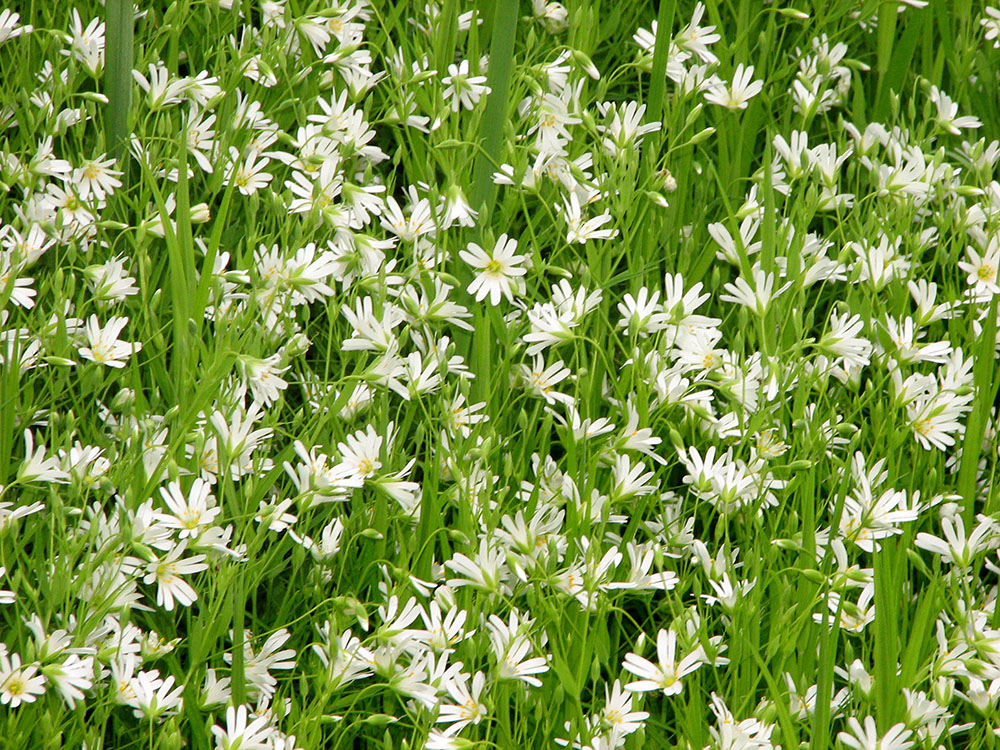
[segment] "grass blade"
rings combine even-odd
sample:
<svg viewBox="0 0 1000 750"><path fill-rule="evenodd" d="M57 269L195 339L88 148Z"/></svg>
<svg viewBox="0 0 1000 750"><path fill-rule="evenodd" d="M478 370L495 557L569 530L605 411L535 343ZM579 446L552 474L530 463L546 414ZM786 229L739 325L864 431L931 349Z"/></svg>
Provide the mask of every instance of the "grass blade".
<svg viewBox="0 0 1000 750"><path fill-rule="evenodd" d="M518 4L515 0L501 0L495 6L487 82L490 89L485 108L481 132L482 148L478 153L474 168L473 183L470 199L471 206L481 211L480 218L484 219L489 214L495 190L491 177L492 172L500 162L504 124L507 118L508 93L513 65L514 44L516 35Z"/></svg>
<svg viewBox="0 0 1000 750"><path fill-rule="evenodd" d="M133 8L131 0L108 0L106 12L106 48L105 93L107 97L105 128L106 144L109 155L119 161L127 156L127 145L129 136L128 117L131 101L133 54Z"/></svg>
<svg viewBox="0 0 1000 750"><path fill-rule="evenodd" d="M666 69L671 43L671 36L675 10L675 3L665 1L660 3L657 19L657 32L650 80L648 105L646 112L646 118L650 123L661 119L665 91L666 75Z"/></svg>

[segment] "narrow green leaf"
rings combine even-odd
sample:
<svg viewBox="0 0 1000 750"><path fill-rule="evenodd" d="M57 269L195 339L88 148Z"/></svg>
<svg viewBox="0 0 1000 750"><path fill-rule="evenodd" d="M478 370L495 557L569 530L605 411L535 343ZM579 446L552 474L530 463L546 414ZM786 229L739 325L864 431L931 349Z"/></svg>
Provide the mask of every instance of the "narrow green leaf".
<svg viewBox="0 0 1000 750"><path fill-rule="evenodd" d="M994 350L997 330L997 298L993 297L978 341L976 345L973 372L975 396L967 421L956 488L963 499L963 519L968 529L972 527L975 514L976 486L977 473L990 409L995 402L998 384L994 376L995 366Z"/></svg>
<svg viewBox="0 0 1000 750"><path fill-rule="evenodd" d="M105 94L107 98L105 125L106 147L110 156L120 161L127 158L127 147L129 136L128 117L131 101L133 57L133 5L131 0L108 0L106 10L106 43Z"/></svg>
<svg viewBox="0 0 1000 750"><path fill-rule="evenodd" d="M896 670L898 662L899 633L899 582L895 574L895 557L897 553L895 539L881 539L881 548L874 556L875 613L874 628L874 681L876 720L880 732L884 732L896 722L896 700L898 696Z"/></svg>
<svg viewBox="0 0 1000 750"><path fill-rule="evenodd" d="M672 29L676 3L671 0L664 0L660 3L657 19L657 29L652 68L650 75L649 95L646 113L646 121L657 121L662 119L664 97L665 95L666 69L672 37Z"/></svg>
<svg viewBox="0 0 1000 750"><path fill-rule="evenodd" d="M482 219L491 212L495 188L491 177L493 170L500 164L504 123L507 119L508 93L513 65L514 48L517 26L518 3L514 0L498 0L495 7L493 30L490 51L490 60L487 83L490 89L487 99L482 122L482 148L476 157L470 201L472 207L480 211Z"/></svg>

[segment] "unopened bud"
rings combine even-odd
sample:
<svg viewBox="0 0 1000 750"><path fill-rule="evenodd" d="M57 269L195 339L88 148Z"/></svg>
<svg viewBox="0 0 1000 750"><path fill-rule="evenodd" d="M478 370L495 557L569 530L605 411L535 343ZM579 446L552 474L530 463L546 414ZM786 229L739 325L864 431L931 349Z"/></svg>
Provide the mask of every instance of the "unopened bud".
<svg viewBox="0 0 1000 750"><path fill-rule="evenodd" d="M580 67L589 76L594 80L600 80L600 73L588 55L579 50L572 50L571 57Z"/></svg>
<svg viewBox="0 0 1000 750"><path fill-rule="evenodd" d="M781 549L789 551L797 551L801 549L801 544L794 539L786 538L779 538L772 541L774 545Z"/></svg>
<svg viewBox="0 0 1000 750"><path fill-rule="evenodd" d="M41 357L40 359L50 365L64 367L76 366L78 363L71 359L50 355Z"/></svg>
<svg viewBox="0 0 1000 750"><path fill-rule="evenodd" d="M813 569L800 569L801 575L814 584L823 584L826 580L826 576L821 571Z"/></svg>
<svg viewBox="0 0 1000 750"><path fill-rule="evenodd" d="M398 721L398 718L394 716L382 713L377 713L370 715L363 720L363 723L375 726L384 726Z"/></svg>
<svg viewBox="0 0 1000 750"><path fill-rule="evenodd" d="M688 145L696 145L706 140L716 132L714 127L707 127L698 133L689 140Z"/></svg>
<svg viewBox="0 0 1000 750"><path fill-rule="evenodd" d="M448 529L447 534L450 540L457 542L464 545L470 545L470 541L467 535L457 529Z"/></svg>

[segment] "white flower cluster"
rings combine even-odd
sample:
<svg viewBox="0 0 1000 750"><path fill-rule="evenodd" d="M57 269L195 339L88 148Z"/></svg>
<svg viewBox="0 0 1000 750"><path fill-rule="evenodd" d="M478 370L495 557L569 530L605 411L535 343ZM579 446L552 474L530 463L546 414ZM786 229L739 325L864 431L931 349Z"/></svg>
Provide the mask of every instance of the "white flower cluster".
<svg viewBox="0 0 1000 750"><path fill-rule="evenodd" d="M708 748L772 748L821 730L845 748L941 747L962 731L989 747L1000 700L997 560L995 359L1000 348L1000 142L957 142L985 124L932 82L916 89L913 113L890 121L831 120L867 68L824 31L787 59L746 64L716 4L693 3L671 28L640 28L610 53L585 41L589 4L536 1L508 83L483 51L479 13L455 3L216 1L140 11L127 155L111 159L98 136L105 112L106 23L75 7L56 32L0 10L0 55L27 49L38 69L8 70L22 96L0 81L0 686L0 731L17 748L60 740L93 748L134 735L173 749L196 737L220 750L300 750L356 744L440 748L553 743L586 750L697 738ZM498 153L464 151L483 122L495 81L515 91ZM665 60L665 94L654 112L620 81L649 72ZM986 8L981 41L997 43L1000 13ZM799 11L767 7L765 15L804 21Z"/></svg>

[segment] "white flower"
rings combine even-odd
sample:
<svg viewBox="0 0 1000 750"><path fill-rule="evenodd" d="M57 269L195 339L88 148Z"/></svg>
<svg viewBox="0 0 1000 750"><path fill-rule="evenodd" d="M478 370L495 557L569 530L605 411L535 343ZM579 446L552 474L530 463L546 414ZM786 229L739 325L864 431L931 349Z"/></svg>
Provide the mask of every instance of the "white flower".
<svg viewBox="0 0 1000 750"><path fill-rule="evenodd" d="M25 25L19 26L18 23L20 18L19 14L8 9L0 10L0 45L23 34L30 33L34 30L32 25Z"/></svg>
<svg viewBox="0 0 1000 750"><path fill-rule="evenodd" d="M462 226L469 227L474 226L479 213L471 207L462 189L457 185L451 185L441 198L439 206L442 228L446 229L457 223Z"/></svg>
<svg viewBox="0 0 1000 750"><path fill-rule="evenodd" d="M720 296L720 301L737 303L747 307L752 312L760 317L764 317L772 301L789 288L791 282L788 282L774 292L774 274L764 272L758 265L753 268L753 287L742 277L737 278L734 283L728 283L723 286L728 293Z"/></svg>
<svg viewBox="0 0 1000 750"><path fill-rule="evenodd" d="M662 124L657 121L641 124L646 111L646 106L634 101L629 101L619 108L608 102L598 103L597 107L600 113L605 116L611 115L612 120L609 125L597 125L598 132L604 134L603 145L605 149L611 156L616 157L624 151L635 150L639 145L646 134L660 130Z"/></svg>
<svg viewBox="0 0 1000 750"><path fill-rule="evenodd" d="M383 441L383 437L376 432L374 426L370 425L365 430L349 435L344 443L339 443L337 447L342 457L342 465L351 470L355 476L362 480L373 478L382 465L380 457ZM392 430L393 425L389 424L388 431Z"/></svg>
<svg viewBox="0 0 1000 750"><path fill-rule="evenodd" d="M45 252L55 244L55 238L48 236L39 224L32 224L23 235L12 226L8 225L0 228L0 245L9 253L8 257L17 260L24 267L28 267L40 259Z"/></svg>
<svg viewBox="0 0 1000 750"><path fill-rule="evenodd" d="M0 589L0 604L10 604L16 602L16 594L12 591ZM6 574L6 568L0 566L0 579Z"/></svg>
<svg viewBox="0 0 1000 750"><path fill-rule="evenodd" d="M986 252L981 256L971 247L967 247L968 262L958 262L957 267L968 274L967 283L972 286L975 292L992 295L1000 293L1000 283L998 283L998 270L1000 270L1000 243L992 242Z"/></svg>
<svg viewBox="0 0 1000 750"><path fill-rule="evenodd" d="M837 357L843 358L846 367L854 367L867 366L870 362L870 356L873 348L870 341L859 336L864 327L864 323L860 316L856 314L852 316L841 316L832 311L830 318L830 331L820 339L816 346L820 349Z"/></svg>
<svg viewBox="0 0 1000 750"><path fill-rule="evenodd" d="M265 472L271 469L272 463L271 458L265 458L255 461L253 454L263 441L269 438L274 431L270 428L253 429L254 425L262 416L262 408L259 402L253 402L247 410L235 409L228 418L221 411L215 411L208 419L216 434L206 441L204 452L200 458L203 462L202 469L202 478L210 482L215 482L214 475L218 474L221 468L218 464L219 452L224 452L228 460L230 476L235 480L256 469Z"/></svg>
<svg viewBox="0 0 1000 750"><path fill-rule="evenodd" d="M468 292L474 295L477 302L489 297L492 305L498 305L502 295L510 302L514 301L515 278L526 275L526 269L520 267L527 256L516 254L517 240L509 239L507 234L501 234L496 243L492 253L488 253L475 243L469 243L468 249L459 252L460 258L479 271L476 277L469 285Z"/></svg>
<svg viewBox="0 0 1000 750"><path fill-rule="evenodd" d="M698 2L693 9L690 21L686 27L675 36L674 41L680 49L694 54L704 63L712 65L718 63L718 59L707 47L721 40L721 35L716 30L716 26L700 26L706 7L704 3Z"/></svg>
<svg viewBox="0 0 1000 750"><path fill-rule="evenodd" d="M979 119L973 116L967 116L957 117L958 105L950 97L935 86L931 86L928 96L935 106L937 111L935 122L951 134L959 135L961 129L978 129L982 124Z"/></svg>
<svg viewBox="0 0 1000 750"><path fill-rule="evenodd" d="M269 184L274 177L271 173L264 171L270 161L269 157L260 155L254 150L250 150L245 159L241 160L239 152L235 147L230 147L231 164L225 180L226 185L235 184L240 193L246 196L252 195Z"/></svg>
<svg viewBox="0 0 1000 750"><path fill-rule="evenodd" d="M149 79L137 70L132 71L133 78L140 87L146 94L146 104L151 110L155 110L180 103L187 88L187 83L184 79L172 78L166 67L161 63L148 65Z"/></svg>
<svg viewBox="0 0 1000 750"><path fill-rule="evenodd" d="M465 578L447 579L448 586L455 587L470 585L490 592L510 594L510 590L505 582L509 577L510 573L505 563L506 553L497 547L492 547L484 536L480 542L479 552L474 560L461 553L455 554L444 566Z"/></svg>
<svg viewBox="0 0 1000 750"><path fill-rule="evenodd" d="M295 196L289 204L289 211L293 213L308 213L315 212L322 216L327 223L338 229L344 229L349 225L350 211L339 199L343 186L343 176L336 163L328 160L321 165L318 175L308 175L298 171L292 172L292 180L285 180L285 185Z"/></svg>
<svg viewBox="0 0 1000 750"><path fill-rule="evenodd" d="M37 696L45 693L45 678L37 673L39 669L34 665L22 666L20 654L15 653L8 656L7 647L0 642L0 704L14 708L24 703L34 702Z"/></svg>
<svg viewBox="0 0 1000 750"><path fill-rule="evenodd" d="M268 637L256 653L252 646L252 633L245 630L243 646L245 677L250 688L256 693L272 697L277 687L277 679L270 674L270 670L286 670L294 668L296 652L292 649L280 649L290 637L289 631L282 627ZM227 664L232 664L232 653L224 653L223 658Z"/></svg>
<svg viewBox="0 0 1000 750"><path fill-rule="evenodd" d="M366 296L356 301L354 310L345 304L341 312L353 329L353 335L341 342L342 351L371 350L396 353L398 346L393 329L405 320L405 312L389 302L383 305L381 317L377 317L374 308L374 302L371 297Z"/></svg>
<svg viewBox="0 0 1000 750"><path fill-rule="evenodd" d="M540 354L534 357L532 366L520 364L521 375L527 391L532 394L542 398L551 406L558 402L568 405L575 404L575 398L571 395L560 392L554 389L555 385L567 378L573 373L565 367L562 359L546 367L544 357Z"/></svg>
<svg viewBox="0 0 1000 750"><path fill-rule="evenodd" d="M119 256L99 265L92 265L84 269L84 273L93 298L100 306L106 306L111 303L123 301L125 297L137 294L140 290L135 285L136 279L127 273L123 256Z"/></svg>
<svg viewBox="0 0 1000 750"><path fill-rule="evenodd" d="M633 466L627 454L620 454L615 459L613 470L611 498L616 501L624 500L634 496L644 496L655 491L660 487L656 481L650 482L654 476L654 472L646 470L646 466L639 460Z"/></svg>
<svg viewBox="0 0 1000 750"><path fill-rule="evenodd" d="M142 581L147 584L157 583L157 604L169 612L174 609L175 601L184 606L190 606L197 598L197 593L181 576L206 570L208 566L204 561L206 556L201 554L181 559L188 543L185 538L162 559L155 559L147 565L147 574Z"/></svg>
<svg viewBox="0 0 1000 750"><path fill-rule="evenodd" d="M952 351L951 345L947 341L918 344L916 340L923 335L915 326L912 318L907 317L902 320L898 320L888 315L886 322L886 329L889 339L896 348L894 358L900 363L926 362L945 363Z"/></svg>
<svg viewBox="0 0 1000 750"><path fill-rule="evenodd" d="M490 88L485 85L487 78L483 76L469 76L469 61L466 59L461 61L459 65L449 64L448 69L449 75L441 80L445 87L442 93L443 98L450 101L451 110L456 113L460 106L468 110L472 110L484 94L489 94Z"/></svg>
<svg viewBox="0 0 1000 750"><path fill-rule="evenodd" d="M532 0L533 13L536 21L538 21L548 33L554 35L560 33L568 28L568 19L569 13L562 3L558 2L546 2L546 0Z"/></svg>
<svg viewBox="0 0 1000 750"><path fill-rule="evenodd" d="M956 442L951 434L962 429L962 425L959 419L971 409L972 394L959 395L951 391L939 390L935 389L929 393L922 393L907 405L907 412L915 438L923 448L929 450L932 446L941 450L946 450Z"/></svg>
<svg viewBox="0 0 1000 750"><path fill-rule="evenodd" d="M238 707L228 706L226 713L226 729L216 725L212 727L212 732L215 737L217 750L271 750L273 731L270 727L267 716L260 716L247 724L247 706L242 705Z"/></svg>
<svg viewBox="0 0 1000 750"><path fill-rule="evenodd" d="M171 513L157 513L157 519L169 528L178 529L178 539L182 540L189 537L195 541L205 528L210 526L221 510L216 504L216 499L211 493L211 485L200 477L195 479L186 498L178 482L171 482L168 487L159 489L160 495Z"/></svg>
<svg viewBox="0 0 1000 750"><path fill-rule="evenodd" d="M761 92L763 88L763 82L759 80L753 81L754 66L744 66L741 62L734 73L732 85L728 86L723 82L714 85L705 94L706 101L734 110L747 108L749 100Z"/></svg>
<svg viewBox="0 0 1000 750"><path fill-rule="evenodd" d="M84 160L80 167L74 170L72 176L72 184L75 185L80 199L86 201L92 196L98 201L103 201L117 189L123 185L118 178L122 175L121 171L112 169L115 163L113 158L104 159L105 153L95 158Z"/></svg>
<svg viewBox="0 0 1000 750"><path fill-rule="evenodd" d="M407 217L394 197L386 197L385 209L380 218L381 225L405 242L414 242L419 236L436 233L436 228L432 207L428 199L424 198L417 201L411 206Z"/></svg>
<svg viewBox="0 0 1000 750"><path fill-rule="evenodd" d="M214 171L212 162L209 157L214 155L216 143L215 138L215 131L211 129L216 120L216 115L210 114L205 119L201 119L201 113L193 105L186 122L186 140L188 151L194 158L199 167L205 172L210 174Z"/></svg>
<svg viewBox="0 0 1000 750"><path fill-rule="evenodd" d="M568 227L567 242L583 244L589 239L611 239L618 235L618 229L599 229L603 225L612 220L611 215L606 213L590 219L584 220L579 199L575 191L572 191L561 207L557 205L555 209L561 213Z"/></svg>
<svg viewBox="0 0 1000 750"><path fill-rule="evenodd" d="M44 482L68 483L71 475L60 467L60 459L56 456L50 456L46 458L47 447L41 444L35 449L34 436L30 430L25 430L24 434L25 446L25 459L18 468L17 477L18 481L24 483L37 481ZM15 511L15 517L28 514ZM4 525L0 523L0 529Z"/></svg>
<svg viewBox="0 0 1000 750"><path fill-rule="evenodd" d="M625 294L623 302L616 305L622 316L618 323L618 327L627 329L630 334L645 338L650 335L665 328L669 325L670 317L659 302L660 293L658 289L651 292L644 285L638 291L635 297L630 294Z"/></svg>
<svg viewBox="0 0 1000 750"><path fill-rule="evenodd" d="M839 732L837 740L848 747L857 750L905 750L912 747L911 732L901 723L894 725L880 738L878 734L874 718L866 715L863 727L856 717L848 718L849 732Z"/></svg>
<svg viewBox="0 0 1000 750"><path fill-rule="evenodd" d="M85 332L90 346L77 349L83 358L111 367L123 368L129 355L139 351L143 348L141 342L131 342L119 341L118 337L128 321L128 317L112 317L103 329L96 315L92 315L86 323Z"/></svg>
<svg viewBox="0 0 1000 750"><path fill-rule="evenodd" d="M633 711L633 697L630 693L623 690L620 681L616 679L609 693L606 683L605 690L606 699L605 706L600 715L601 723L609 729L612 737L617 740L642 728L649 716L649 712L641 711ZM611 742L614 747L620 747L620 742Z"/></svg>
<svg viewBox="0 0 1000 750"><path fill-rule="evenodd" d="M34 308L36 292L31 286L35 279L31 277L18 278L18 274L23 266L22 262L15 263L9 252L0 253L0 298L5 294L9 294L9 298L12 303L26 309Z"/></svg>
<svg viewBox="0 0 1000 750"><path fill-rule="evenodd" d="M245 381L249 386L254 400L261 403L266 407L271 405L280 397L280 393L287 389L288 383L279 376L290 368L286 367L282 368L277 367L281 360L281 354L275 354L270 357L263 359L242 355L237 356L237 361L243 374Z"/></svg>
<svg viewBox="0 0 1000 750"><path fill-rule="evenodd" d="M627 653L622 668L643 679L626 684L625 689L635 692L644 692L662 689L664 695L673 695L682 692L681 678L699 668L702 662L697 652L687 655L678 662L676 658L677 635L673 630L661 629L658 634L657 643L657 654L659 663L655 664L633 653Z"/></svg>
<svg viewBox="0 0 1000 750"><path fill-rule="evenodd" d="M94 658L90 656L81 656L77 654L68 654L63 662L48 664L42 667L42 673L55 687L70 709L74 708L77 700L81 700L85 697L84 690L89 690L92 686L92 679L94 672Z"/></svg>
<svg viewBox="0 0 1000 750"><path fill-rule="evenodd" d="M259 503L258 512L253 519L259 524L265 525L271 531L281 533L287 530L298 521L297 516L286 512L293 502L289 497L275 504L261 500Z"/></svg>
<svg viewBox="0 0 1000 750"><path fill-rule="evenodd" d="M562 96L552 93L548 93L543 96L541 101L536 103L534 109L537 118L535 124L529 129L527 134L536 133L536 148L543 154L557 154L565 143L572 139L567 126L580 123L581 119L569 113L569 104ZM571 93L571 89L567 86L567 91Z"/></svg>
<svg viewBox="0 0 1000 750"><path fill-rule="evenodd" d="M491 642L498 664L498 679L516 679L539 688L542 683L534 675L549 671L546 657L527 658L532 646L515 611L511 611L509 625L495 615L490 615L487 625Z"/></svg>
<svg viewBox="0 0 1000 750"><path fill-rule="evenodd" d="M205 682L200 694L200 706L205 708L225 705L231 698L231 681L230 677L225 677L219 678L214 668L208 668L206 671Z"/></svg>
<svg viewBox="0 0 1000 750"><path fill-rule="evenodd" d="M171 691L175 681L174 676L170 675L164 679L160 678L157 670L140 672L132 678L129 685L132 697L127 703L133 707L133 714L138 718L153 721L177 714L183 708L183 698L184 684Z"/></svg>
<svg viewBox="0 0 1000 750"><path fill-rule="evenodd" d="M894 165L880 164L875 171L875 175L879 189L878 193L880 197L889 195L918 197L926 195L930 188L926 179L927 171L926 156L922 150L915 145L905 150L897 147L892 152Z"/></svg>
<svg viewBox="0 0 1000 750"><path fill-rule="evenodd" d="M662 465L666 463L665 459L659 456L654 452L656 447L662 442L662 438L655 436L650 428L646 427L639 428L639 413L630 399L626 404L627 421L621 432L617 437L613 446L615 450L637 450L647 455L654 461Z"/></svg>
<svg viewBox="0 0 1000 750"><path fill-rule="evenodd" d="M992 7L986 7L984 11L987 17L980 19L980 24L985 30L984 36L987 41L993 41L993 48L1000 48L1000 10ZM2 20L4 16L0 15L0 30L3 26ZM0 41L3 40L2 30L0 32Z"/></svg>
<svg viewBox="0 0 1000 750"><path fill-rule="evenodd" d="M945 540L926 533L918 533L914 541L917 546L939 555L945 562L964 568L970 567L974 558L981 553L995 549L998 545L997 527L993 520L985 516L978 516L979 522L970 537L966 535L964 521L959 514L952 518L942 518L942 528Z"/></svg>
<svg viewBox="0 0 1000 750"><path fill-rule="evenodd" d="M534 356L539 354L550 347L572 340L574 335L572 329L578 324L565 313L561 314L552 302L536 304L533 308L527 311L527 318L532 330L523 336L524 341L529 344L527 351L528 356Z"/></svg>
<svg viewBox="0 0 1000 750"><path fill-rule="evenodd" d="M471 690L468 684L468 676L463 674L449 681L447 686L449 694L455 702L454 704L444 704L440 706L437 723L452 723L443 733L446 736L453 736L470 724L477 724L487 715L487 707L481 702L481 695L486 682L486 676L481 672L477 672L472 679Z"/></svg>
<svg viewBox="0 0 1000 750"><path fill-rule="evenodd" d="M64 55L71 55L76 61L81 63L89 74L96 78L104 67L105 59L105 23L99 18L92 18L85 29L78 11L74 8L69 26L70 36L70 49L60 51Z"/></svg>
<svg viewBox="0 0 1000 750"><path fill-rule="evenodd" d="M681 581L675 572L666 572L650 573L656 554L653 543L638 545L632 542L628 542L626 548L630 561L631 566L628 580L608 584L608 589L649 590L672 590Z"/></svg>

